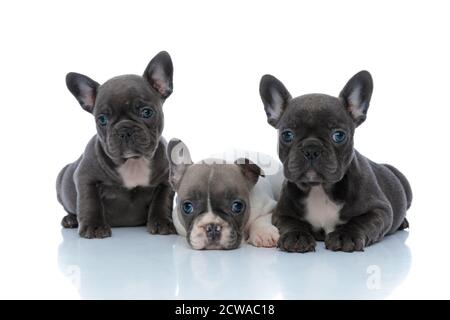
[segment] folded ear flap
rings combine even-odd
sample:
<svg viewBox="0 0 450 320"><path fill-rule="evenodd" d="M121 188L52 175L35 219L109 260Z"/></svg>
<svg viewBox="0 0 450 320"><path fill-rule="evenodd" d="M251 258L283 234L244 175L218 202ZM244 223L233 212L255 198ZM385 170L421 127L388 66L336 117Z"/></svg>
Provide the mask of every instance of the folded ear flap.
<svg viewBox="0 0 450 320"><path fill-rule="evenodd" d="M177 190L180 182L188 166L193 164L190 153L187 147L181 140L175 138L170 140L167 147L167 155L169 162L170 173L169 176L169 181L174 190Z"/></svg>
<svg viewBox="0 0 450 320"><path fill-rule="evenodd" d="M365 121L371 97L373 90L373 81L371 76L368 71L361 71L352 77L348 82L343 89L340 94L340 98L342 99L347 110L355 122L356 126L358 126Z"/></svg>
<svg viewBox="0 0 450 320"><path fill-rule="evenodd" d="M83 109L91 113L92 113L94 108L97 92L99 85L97 82L86 76L78 73L71 72L66 75L66 85L69 90L75 97Z"/></svg>
<svg viewBox="0 0 450 320"><path fill-rule="evenodd" d="M234 163L241 169L242 173L252 187L256 184L260 176L264 178L265 175L263 171L258 165L254 163L250 160L246 158L238 158Z"/></svg>
<svg viewBox="0 0 450 320"><path fill-rule="evenodd" d="M271 75L265 75L261 78L260 85L260 94L264 107L267 117L268 123L277 128L278 122L286 108L287 104L291 98L291 95L285 87L278 79Z"/></svg>
<svg viewBox="0 0 450 320"><path fill-rule="evenodd" d="M146 69L143 76L149 83L153 89L154 89L160 94L163 99L169 97L173 90L173 66L171 58L169 54L165 51L161 51L151 60Z"/></svg>

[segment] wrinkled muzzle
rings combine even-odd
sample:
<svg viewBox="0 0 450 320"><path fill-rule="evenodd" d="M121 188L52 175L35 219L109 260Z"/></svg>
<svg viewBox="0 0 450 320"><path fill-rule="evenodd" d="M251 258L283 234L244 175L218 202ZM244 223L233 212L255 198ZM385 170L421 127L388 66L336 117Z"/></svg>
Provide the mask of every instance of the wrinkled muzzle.
<svg viewBox="0 0 450 320"><path fill-rule="evenodd" d="M238 248L242 239L242 235L239 229L232 221L226 221L214 213L209 212L199 216L193 220L191 228L187 235L188 242L193 248L198 250L207 249L224 249L226 250Z"/></svg>
<svg viewBox="0 0 450 320"><path fill-rule="evenodd" d="M128 120L123 120L118 123L107 133L106 146L109 154L115 158L125 158L123 159L145 156L150 157L152 156L157 145L158 138L158 133L141 124Z"/></svg>
<svg viewBox="0 0 450 320"><path fill-rule="evenodd" d="M284 172L287 179L293 182L310 183L314 184L335 181L339 179L341 175L339 168L339 162L331 148L328 148L317 139L307 139L296 145L292 146L284 163Z"/></svg>

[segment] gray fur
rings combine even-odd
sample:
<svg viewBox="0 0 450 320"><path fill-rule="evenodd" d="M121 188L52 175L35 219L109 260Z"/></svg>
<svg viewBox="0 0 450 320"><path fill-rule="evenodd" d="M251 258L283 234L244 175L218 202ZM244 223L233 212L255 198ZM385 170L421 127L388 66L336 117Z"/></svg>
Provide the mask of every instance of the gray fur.
<svg viewBox="0 0 450 320"><path fill-rule="evenodd" d="M260 93L270 124L278 129L279 137L278 153L283 165L286 180L272 221L280 230L279 248L284 251L301 252L314 251L316 240L324 240L326 248L336 251L361 251L364 247L381 240L384 236L409 226L406 217L406 210L411 206L412 194L411 187L403 174L392 166L374 163L353 149L353 136L355 130L366 118L373 87L372 79L368 71L362 71L351 78L338 97L334 97L322 94L308 94L293 99L282 83L273 76L267 75L261 79ZM314 228L307 220L307 201L313 187L322 187L329 200L340 207L338 212L340 221L331 232ZM339 130L346 132L346 139L341 143L332 142L332 135ZM291 133L295 137L288 143L282 137Z"/></svg>
<svg viewBox="0 0 450 320"><path fill-rule="evenodd" d="M187 241L193 247L192 239L193 231L200 224L208 213L215 220L220 219L222 231L218 232L218 236L213 238L205 237L206 244L201 249L236 249L245 238L244 230L250 216L251 209L250 194L262 173L261 168L249 160L244 158L237 159L234 163L222 163L225 161L218 159L208 159L194 164L187 147L180 139L173 139L168 143L167 152L170 164L170 181L177 194L175 208L181 224L186 232ZM231 212L231 206L234 200L240 200L244 205L243 211L238 214ZM189 214L182 213L182 206L187 201L193 204L193 212ZM219 223L210 223L209 226L215 226ZM228 231L226 237L224 231L227 227Z"/></svg>
<svg viewBox="0 0 450 320"><path fill-rule="evenodd" d="M164 124L162 105L172 91L172 82L173 68L171 59L167 52L161 52L152 59L143 76L126 75L113 78L101 85L84 75L73 73L68 74L66 80L68 88L79 102L83 109L93 114L97 122L97 134L89 141L82 156L74 162L65 166L58 175L56 185L58 199L68 214L61 222L64 228L77 228L81 237L90 238L102 238L111 236L111 227L125 227L146 225L150 233L168 234L175 232L171 217L173 193L168 180L169 168L165 150L166 144L161 134ZM148 177L141 177L146 183L138 183L134 186L126 185L119 169L123 165L132 163L141 160ZM102 126L101 116L106 116L107 124ZM149 117L143 116L151 113Z"/></svg>

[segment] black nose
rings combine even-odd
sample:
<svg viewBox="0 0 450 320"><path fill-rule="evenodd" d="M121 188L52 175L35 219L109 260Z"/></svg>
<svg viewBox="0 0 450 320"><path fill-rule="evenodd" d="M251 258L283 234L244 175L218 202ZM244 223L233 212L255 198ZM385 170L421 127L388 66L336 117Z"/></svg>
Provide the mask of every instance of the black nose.
<svg viewBox="0 0 450 320"><path fill-rule="evenodd" d="M132 128L128 128L124 127L126 128L121 128L118 130L118 134L121 139L127 143L128 143L131 138L132 137L134 133L134 129Z"/></svg>
<svg viewBox="0 0 450 320"><path fill-rule="evenodd" d="M306 159L312 161L318 158L319 158L322 153L321 149L319 146L315 145L310 145L305 147L301 150L305 158Z"/></svg>
<svg viewBox="0 0 450 320"><path fill-rule="evenodd" d="M208 239L213 241L219 239L221 234L221 226L214 224L210 223L212 224L208 224L205 229L206 230L206 234L208 238Z"/></svg>

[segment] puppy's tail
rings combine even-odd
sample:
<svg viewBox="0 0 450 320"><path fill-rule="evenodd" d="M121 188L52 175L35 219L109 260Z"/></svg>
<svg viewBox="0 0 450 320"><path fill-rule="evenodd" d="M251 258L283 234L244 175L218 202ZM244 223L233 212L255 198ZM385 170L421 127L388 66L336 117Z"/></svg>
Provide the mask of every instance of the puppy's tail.
<svg viewBox="0 0 450 320"><path fill-rule="evenodd" d="M400 181L403 186L407 201L407 209L409 209L411 205L413 195L412 194L412 190L410 185L408 181L404 175L397 169L391 165L387 164L383 165L388 168Z"/></svg>

